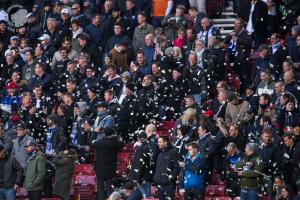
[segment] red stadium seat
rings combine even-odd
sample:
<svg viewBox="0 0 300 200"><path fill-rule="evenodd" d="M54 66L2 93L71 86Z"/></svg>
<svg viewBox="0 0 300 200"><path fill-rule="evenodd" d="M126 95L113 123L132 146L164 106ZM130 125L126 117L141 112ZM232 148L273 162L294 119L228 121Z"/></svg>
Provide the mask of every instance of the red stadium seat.
<svg viewBox="0 0 300 200"><path fill-rule="evenodd" d="M131 159L133 154L131 154L128 152L120 152L118 155L118 160L116 174L117 174L117 178L126 178L128 173L128 167L130 164Z"/></svg>
<svg viewBox="0 0 300 200"><path fill-rule="evenodd" d="M221 197L226 196L226 187L222 185L208 185L205 189L205 196L212 197Z"/></svg>
<svg viewBox="0 0 300 200"><path fill-rule="evenodd" d="M232 198L230 197L207 197L206 195L205 200L232 200Z"/></svg>
<svg viewBox="0 0 300 200"><path fill-rule="evenodd" d="M90 164L79 164L75 166L74 173L75 175L84 174L88 175L92 175L96 174L94 172L93 166Z"/></svg>
<svg viewBox="0 0 300 200"><path fill-rule="evenodd" d="M75 183L74 181L75 185L77 185L83 186L88 185L95 186L96 184L96 176L94 175L79 175L75 176Z"/></svg>
<svg viewBox="0 0 300 200"><path fill-rule="evenodd" d="M29 195L28 194L25 188L23 187L18 187L16 191L16 196L18 199L21 198L25 198Z"/></svg>

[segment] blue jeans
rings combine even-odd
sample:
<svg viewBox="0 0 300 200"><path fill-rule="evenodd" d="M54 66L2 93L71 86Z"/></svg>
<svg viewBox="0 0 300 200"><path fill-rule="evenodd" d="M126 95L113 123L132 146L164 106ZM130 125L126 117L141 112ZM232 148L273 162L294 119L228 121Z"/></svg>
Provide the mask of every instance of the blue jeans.
<svg viewBox="0 0 300 200"><path fill-rule="evenodd" d="M15 189L11 188L12 189L0 189L0 199L3 200L15 200L16 193Z"/></svg>
<svg viewBox="0 0 300 200"><path fill-rule="evenodd" d="M137 187L130 195L127 199L128 200L140 200L144 198L150 198L151 196L151 183L148 183L148 182L137 186Z"/></svg>
<svg viewBox="0 0 300 200"><path fill-rule="evenodd" d="M240 200L256 200L260 199L258 197L258 189L241 189L240 196Z"/></svg>

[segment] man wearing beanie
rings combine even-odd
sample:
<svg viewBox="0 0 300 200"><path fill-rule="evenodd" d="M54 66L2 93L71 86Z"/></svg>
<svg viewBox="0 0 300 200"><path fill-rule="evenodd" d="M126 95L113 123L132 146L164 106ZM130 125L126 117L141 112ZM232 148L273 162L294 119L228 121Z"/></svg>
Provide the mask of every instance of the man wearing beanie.
<svg viewBox="0 0 300 200"><path fill-rule="evenodd" d="M240 198L244 200L258 200L258 193L259 185L261 184L263 168L264 168L262 159L256 154L256 144L254 143L249 143L246 145L245 152L245 157L236 165L237 175L238 175L240 179L241 187Z"/></svg>

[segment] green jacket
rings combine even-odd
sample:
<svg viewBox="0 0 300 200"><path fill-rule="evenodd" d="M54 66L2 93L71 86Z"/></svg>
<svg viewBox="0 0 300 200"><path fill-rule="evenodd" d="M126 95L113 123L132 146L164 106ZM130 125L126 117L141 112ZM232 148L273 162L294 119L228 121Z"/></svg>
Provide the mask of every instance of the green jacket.
<svg viewBox="0 0 300 200"><path fill-rule="evenodd" d="M44 156L37 154L37 155L30 157L28 161L28 167L27 165L26 175L24 183L24 187L25 187L27 191L31 191L42 190L44 187L44 181L46 173L45 164L45 160Z"/></svg>
<svg viewBox="0 0 300 200"><path fill-rule="evenodd" d="M242 175L240 178L241 184L241 188L244 189L258 189L259 187L259 185L262 179L262 175L258 173L262 173L264 168L262 159L258 156L255 154L253 154L249 156L245 156L236 166L237 169L242 168L243 170ZM252 165L248 167L248 169L244 169L248 166L245 164L249 162Z"/></svg>

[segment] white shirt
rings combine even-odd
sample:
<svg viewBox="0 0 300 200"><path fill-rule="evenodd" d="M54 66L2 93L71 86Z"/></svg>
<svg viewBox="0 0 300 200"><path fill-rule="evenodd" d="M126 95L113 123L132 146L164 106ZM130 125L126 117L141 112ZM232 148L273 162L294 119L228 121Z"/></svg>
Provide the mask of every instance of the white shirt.
<svg viewBox="0 0 300 200"><path fill-rule="evenodd" d="M253 33L254 32L252 20L252 15L254 10L255 4L256 3L251 3L251 7L249 19L247 25L247 27L246 28L249 33Z"/></svg>

